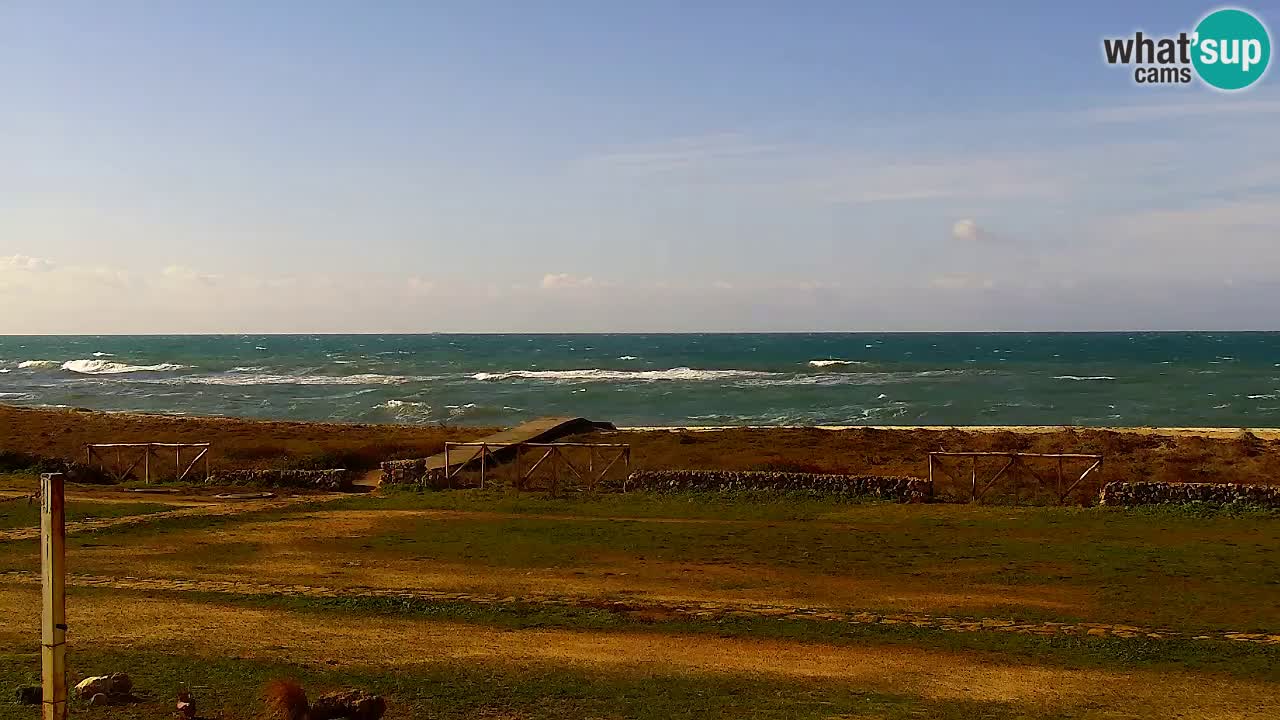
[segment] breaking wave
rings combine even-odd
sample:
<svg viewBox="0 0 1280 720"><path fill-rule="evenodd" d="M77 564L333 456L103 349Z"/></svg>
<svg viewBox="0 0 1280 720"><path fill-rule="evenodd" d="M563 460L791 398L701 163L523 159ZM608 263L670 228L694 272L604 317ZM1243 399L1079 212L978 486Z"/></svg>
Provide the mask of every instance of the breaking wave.
<svg viewBox="0 0 1280 720"><path fill-rule="evenodd" d="M304 375L291 375L254 372L245 372L251 368L243 368L236 372L217 375L186 377L174 379L175 383L230 386L289 385L396 385L438 379L433 376L416 377L378 374L360 374L344 376Z"/></svg>
<svg viewBox="0 0 1280 720"><path fill-rule="evenodd" d="M139 372L171 372L184 369L188 366L178 364L168 363L140 366L102 360L74 360L63 363L60 367L64 370L81 374L99 375L104 374L119 374Z"/></svg>
<svg viewBox="0 0 1280 720"><path fill-rule="evenodd" d="M820 360L812 360L808 361L808 365L821 368L822 367L850 365L859 365L866 364L866 362L835 359L822 359Z"/></svg>
<svg viewBox="0 0 1280 720"><path fill-rule="evenodd" d="M384 410L389 412L398 420L404 420L421 422L430 420L432 415L432 409L429 403L423 402L391 399L373 406L377 410Z"/></svg>
<svg viewBox="0 0 1280 720"><path fill-rule="evenodd" d="M1112 376L1084 376L1062 375L1060 376L1055 376L1051 379L1060 380L1085 381L1111 381L1117 379Z"/></svg>
<svg viewBox="0 0 1280 720"><path fill-rule="evenodd" d="M715 381L728 382L739 387L824 385L867 385L908 382L920 379L965 374L959 370L929 370L913 372L793 373L729 369L725 370L703 370L680 367L665 370L632 371L594 369L547 371L522 370L491 373L481 372L469 376L474 380L488 382L515 380L536 380L548 382L582 383L589 382L698 382Z"/></svg>
<svg viewBox="0 0 1280 720"><path fill-rule="evenodd" d="M54 368L59 366L61 362L54 360L28 360L20 362L17 366L20 369L29 369Z"/></svg>
<svg viewBox="0 0 1280 720"><path fill-rule="evenodd" d="M596 382L621 381L651 382L662 381L680 381L689 382L752 378L765 378L782 375L777 373L741 370L699 370L686 367L679 367L665 370L645 371L629 371L594 369L533 371L523 370L492 373L484 372L475 373L470 378L480 381L497 381L521 379L556 381Z"/></svg>

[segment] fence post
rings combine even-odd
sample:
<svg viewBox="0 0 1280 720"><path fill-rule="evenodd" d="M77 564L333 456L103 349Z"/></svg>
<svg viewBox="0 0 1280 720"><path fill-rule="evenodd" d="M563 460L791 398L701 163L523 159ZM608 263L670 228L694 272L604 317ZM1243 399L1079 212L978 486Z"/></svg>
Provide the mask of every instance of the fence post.
<svg viewBox="0 0 1280 720"><path fill-rule="evenodd" d="M971 502L976 502L977 498L976 487L976 463L977 457L972 455L971 460Z"/></svg>
<svg viewBox="0 0 1280 720"><path fill-rule="evenodd" d="M41 527L42 615L41 653L42 657L42 720L64 720L67 715L67 695L65 661L65 637L66 633L65 604L65 505L64 476L61 472L41 475Z"/></svg>
<svg viewBox="0 0 1280 720"><path fill-rule="evenodd" d="M932 453L927 454L928 478L931 498L933 494L934 482L934 472L933 467L934 457Z"/></svg>

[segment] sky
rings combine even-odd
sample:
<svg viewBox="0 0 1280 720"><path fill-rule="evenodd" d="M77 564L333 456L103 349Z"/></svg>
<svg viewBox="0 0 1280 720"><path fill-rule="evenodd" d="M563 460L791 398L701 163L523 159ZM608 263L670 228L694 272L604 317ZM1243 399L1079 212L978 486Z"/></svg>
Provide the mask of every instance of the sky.
<svg viewBox="0 0 1280 720"><path fill-rule="evenodd" d="M0 333L498 332L1280 329L1280 90L1274 70L1247 91L1226 94L1199 84L1145 88L1102 60L1102 38L1187 31L1216 4L1183 2L697 2L528 2L140 1L0 0ZM1280 2L1246 6L1277 32Z"/></svg>

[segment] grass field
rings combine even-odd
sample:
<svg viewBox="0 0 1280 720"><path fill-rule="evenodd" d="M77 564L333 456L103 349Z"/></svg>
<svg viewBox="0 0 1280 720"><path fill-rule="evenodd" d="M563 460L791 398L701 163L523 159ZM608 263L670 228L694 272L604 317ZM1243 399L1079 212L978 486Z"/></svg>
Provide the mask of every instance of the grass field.
<svg viewBox="0 0 1280 720"><path fill-rule="evenodd" d="M254 717L260 688L269 677L298 677L314 691L357 685L388 695L391 717L522 718L955 718L1274 717L1280 710L1280 635L1280 581L1280 517L1273 513L853 504L780 497L611 495L560 499L465 491L328 499L227 514L167 516L70 535L68 546L71 664L80 675L123 669L131 672L149 702L111 717L166 716L176 682L197 685L206 716ZM35 681L38 665L36 549L32 541L5 541L0 539L0 684ZM26 522L21 504L0 503L0 527ZM32 717L31 710L0 704L0 718ZM150 512L151 503L114 504L114 513Z"/></svg>

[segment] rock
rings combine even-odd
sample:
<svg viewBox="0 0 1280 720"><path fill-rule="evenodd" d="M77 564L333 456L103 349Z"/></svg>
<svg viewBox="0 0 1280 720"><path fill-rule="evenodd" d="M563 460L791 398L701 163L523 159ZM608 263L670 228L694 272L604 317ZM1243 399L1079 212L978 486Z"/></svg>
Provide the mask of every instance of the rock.
<svg viewBox="0 0 1280 720"><path fill-rule="evenodd" d="M102 676L94 676L83 679L75 686L74 691L75 698L88 699L99 694L104 694L112 688L112 679L110 675L104 675Z"/></svg>
<svg viewBox="0 0 1280 720"><path fill-rule="evenodd" d="M16 698L18 703L24 705L36 705L41 704L43 695L41 686L23 686L16 689Z"/></svg>
<svg viewBox="0 0 1280 720"><path fill-rule="evenodd" d="M131 677L126 673L114 673L109 676L111 680L109 694L116 695L128 695L131 691L133 687Z"/></svg>
<svg viewBox="0 0 1280 720"><path fill-rule="evenodd" d="M98 695L104 695L102 702L133 702L137 700L130 695L133 686L130 676L125 673L112 673L114 674L85 678L75 686L74 695L78 698L91 700Z"/></svg>
<svg viewBox="0 0 1280 720"><path fill-rule="evenodd" d="M380 720L386 711L386 701L380 696L371 694L361 690L348 690L322 695L311 704L309 720L336 720L342 718L353 720Z"/></svg>

